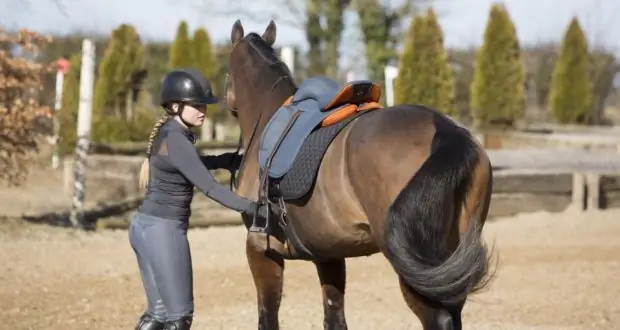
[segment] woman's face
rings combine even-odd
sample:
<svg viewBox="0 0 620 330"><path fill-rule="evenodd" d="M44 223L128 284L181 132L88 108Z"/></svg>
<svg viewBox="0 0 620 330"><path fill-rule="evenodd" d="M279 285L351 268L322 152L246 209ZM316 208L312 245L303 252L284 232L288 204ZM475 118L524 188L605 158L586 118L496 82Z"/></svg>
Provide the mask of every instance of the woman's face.
<svg viewBox="0 0 620 330"><path fill-rule="evenodd" d="M197 127L202 126L204 122L206 109L206 105L194 105L186 104L183 108L181 115L182 119L187 123L193 126ZM178 109L179 109L178 105L174 105L175 113L178 113Z"/></svg>

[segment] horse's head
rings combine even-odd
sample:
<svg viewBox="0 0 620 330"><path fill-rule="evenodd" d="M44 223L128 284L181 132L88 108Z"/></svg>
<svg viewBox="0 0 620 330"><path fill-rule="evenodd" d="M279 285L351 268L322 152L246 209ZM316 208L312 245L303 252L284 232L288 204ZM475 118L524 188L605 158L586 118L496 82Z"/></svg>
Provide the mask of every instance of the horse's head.
<svg viewBox="0 0 620 330"><path fill-rule="evenodd" d="M237 20L232 27L231 36L232 49L229 59L229 66L225 88L226 92L225 97L228 108L239 121L243 136L247 136L253 128L260 121L264 123L295 90L295 84L288 67L281 61L273 48L276 38L276 22L270 21L262 36L252 32L246 36L241 22Z"/></svg>

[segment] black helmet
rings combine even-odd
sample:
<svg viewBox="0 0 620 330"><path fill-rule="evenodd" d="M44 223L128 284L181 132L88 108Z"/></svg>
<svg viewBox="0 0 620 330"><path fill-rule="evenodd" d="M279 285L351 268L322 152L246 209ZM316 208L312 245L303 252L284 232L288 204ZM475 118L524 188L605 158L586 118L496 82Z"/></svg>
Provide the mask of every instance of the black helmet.
<svg viewBox="0 0 620 330"><path fill-rule="evenodd" d="M200 105L213 104L218 102L218 98L213 95L210 82L202 75L198 72L192 69L179 69L169 72L163 79L160 97L160 104L163 106L172 102L181 102Z"/></svg>

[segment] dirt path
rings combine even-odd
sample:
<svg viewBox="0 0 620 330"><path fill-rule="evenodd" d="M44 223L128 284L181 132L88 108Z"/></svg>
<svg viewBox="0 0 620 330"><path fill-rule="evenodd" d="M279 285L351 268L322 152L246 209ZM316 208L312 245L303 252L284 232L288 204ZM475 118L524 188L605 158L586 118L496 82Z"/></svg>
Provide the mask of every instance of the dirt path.
<svg viewBox="0 0 620 330"><path fill-rule="evenodd" d="M474 297L467 304L463 315L466 329L620 329L620 209L601 213L582 215L558 214L535 214L492 222L486 228L486 237L500 249L500 270L489 290ZM144 304L144 300L133 255L128 242L126 231L110 231L88 234L62 229L31 225L17 229L4 224L0 229L0 317L3 329L131 329ZM196 329L254 329L256 320L254 288L245 260L243 245L244 229L230 227L190 231L195 275ZM383 256L371 256L348 261L347 315L350 329L419 329L419 325L402 300L394 274ZM285 277L285 293L282 305L281 318L283 329L322 329L322 310L318 282L313 265L302 262L288 262Z"/></svg>

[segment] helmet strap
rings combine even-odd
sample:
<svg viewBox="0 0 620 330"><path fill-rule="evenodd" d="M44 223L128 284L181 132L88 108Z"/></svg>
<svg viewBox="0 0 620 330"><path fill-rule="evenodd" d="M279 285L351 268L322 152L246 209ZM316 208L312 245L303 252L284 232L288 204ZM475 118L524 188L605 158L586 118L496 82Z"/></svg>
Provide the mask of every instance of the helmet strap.
<svg viewBox="0 0 620 330"><path fill-rule="evenodd" d="M196 141L196 137L190 129L191 128L196 126L185 121L182 116L182 113L185 108L185 104L181 103L178 111L177 114L179 118L187 127L192 139L192 143L195 143Z"/></svg>
<svg viewBox="0 0 620 330"><path fill-rule="evenodd" d="M178 103L179 107L178 111L175 113L171 108L165 107L165 111L171 116L178 116L182 123L188 127L194 127L194 125L192 125L183 119L182 114L183 111L185 107L185 104L183 103Z"/></svg>
<svg viewBox="0 0 620 330"><path fill-rule="evenodd" d="M185 104L180 102L178 103L179 107L178 111L176 113L170 108L166 107L164 108L167 113L171 116L178 116L181 122L188 127L188 129L192 127L196 127L193 125L184 120L182 116L182 113L185 108ZM193 142L194 144L196 138L192 132ZM191 129L190 132L191 134Z"/></svg>
<svg viewBox="0 0 620 330"><path fill-rule="evenodd" d="M189 128L190 127L194 127L194 125L192 125L185 121L182 116L183 111L185 108L185 104L181 103L179 105L179 109L177 113L177 116L178 114L180 120Z"/></svg>

